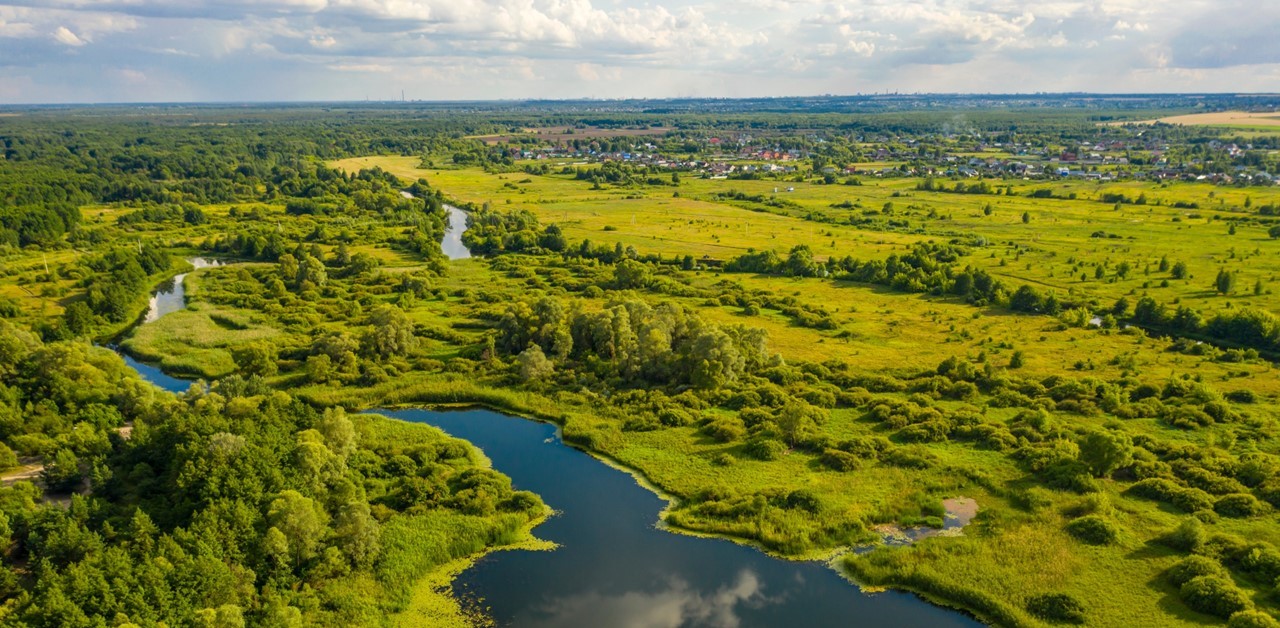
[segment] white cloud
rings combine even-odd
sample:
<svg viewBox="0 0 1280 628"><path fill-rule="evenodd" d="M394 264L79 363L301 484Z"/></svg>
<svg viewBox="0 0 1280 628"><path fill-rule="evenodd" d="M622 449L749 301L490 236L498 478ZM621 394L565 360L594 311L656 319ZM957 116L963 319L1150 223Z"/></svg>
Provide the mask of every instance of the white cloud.
<svg viewBox="0 0 1280 628"><path fill-rule="evenodd" d="M68 46L77 47L85 45L86 42L70 30L64 26L59 26L52 34L53 38L60 43Z"/></svg>
<svg viewBox="0 0 1280 628"><path fill-rule="evenodd" d="M1205 82L1230 75L1242 91L1275 89L1270 82L1280 68L1280 40L1269 33L1280 20L1280 5L1231 0L1045 0L1033 4L1017 0L745 0L729 3L683 0L0 0L0 57L14 67L41 67L41 82L30 98L88 92L112 93L111 75L87 70L94 63L135 69L152 78L148 85L165 85L158 77L186 77L174 96L198 92L209 98L265 98L284 89L318 98L358 97L385 87L388 70L433 97L705 96L772 95L882 90L981 91L1130 90L1137 76L1159 91L1199 91ZM93 49L93 55L59 54L68 47Z"/></svg>

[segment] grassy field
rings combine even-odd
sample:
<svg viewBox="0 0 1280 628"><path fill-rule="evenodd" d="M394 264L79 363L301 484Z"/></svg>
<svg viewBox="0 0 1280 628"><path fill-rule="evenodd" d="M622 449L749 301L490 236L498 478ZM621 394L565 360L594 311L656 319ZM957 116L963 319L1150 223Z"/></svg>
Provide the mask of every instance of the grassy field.
<svg viewBox="0 0 1280 628"><path fill-rule="evenodd" d="M1280 379L1265 360L1227 361L1139 331L1069 325L1052 316L1013 313L1008 308L843 281L654 266L649 271L662 281L622 290L613 264L532 254L450 262L444 275L430 274L428 261L394 244L395 228L368 226L349 249L378 259L380 270L348 279L335 266L327 285L267 293L279 265L255 263L202 270L187 277L191 307L138 330L124 347L172 371L211 379L239 371L238 351L250 346L271 346L281 369L267 380L316 405L374 406L477 404L561 424L567 440L631 471L675 500L665 522L678 529L744 539L787 557L825 556L878 538L873 525L928 523L944 497L971 497L982 509L963 537L942 537L850 555L838 564L864 583L907 588L1005 625L1046 625L1029 610L1038 596L1064 592L1086 608L1085 624L1196 626L1223 622L1189 608L1163 574L1186 555L1157 540L1191 516L1170 504L1128 495L1136 476L1098 477L1089 492L1048 485L1022 454L957 438L915 442L876 415L876 405L914 408L923 414L976 416L986 427L1017 430L1024 455L1055 437L1064 456L1079 456L1078 436L1110 431L1163 452L1192 450L1202 460L1279 455L1274 417L1280 414ZM960 241L969 251L959 263L987 270L1013 287L1026 284L1105 309L1122 296L1132 303L1143 295L1210 313L1248 306L1276 312L1280 299L1269 288L1280 268L1280 251L1254 207L1280 202L1280 191L1181 183L1002 182L1013 194L964 194L916 189L921 180L868 178L859 185L683 178L678 185L600 186L565 175L493 174L474 168L419 169L416 157L375 157L335 162L349 170L378 165L408 181L423 178L456 202L530 211L544 224L558 224L568 240L632 246L640 253L728 259L746 252L809 246L817 259L884 259L922 242ZM752 383L765 393L851 395L822 406L823 422L813 428L828 446L789 446L771 459L754 454L749 439L711 437L708 423L744 421L730 390L708 394L697 420L649 429L628 428L628 420L649 410L601 395L637 389L589 374L590 362L554 381L522 383L516 357L481 353L513 303L551 299L570 314L603 312L621 300L678 304L707 324L764 329L775 369ZM1129 403L1129 391L1189 388L1213 402L1241 397L1241 418L1189 429L1160 418L1052 403L1050 389L1100 390L1117 385ZM419 339L411 353L336 379L312 376L306 363L325 334L342 335L363 358L374 331L370 313L395 302ZM402 600L402 623L467 621L467 611L442 592L457 558L477 552L460 533L462 550L437 555L426 568L399 552L402 569L428 579ZM984 391L958 397L914 390L949 359L987 369L993 386L1027 393L1011 405ZM1200 513L1212 533L1280 546L1275 512L1269 508L1253 517ZM852 470L831 467L829 444L881 440L895 452L926 462L864 461ZM28 255L6 260L5 294L38 284L44 261ZM475 522L405 520L389 533L394 548L424 534L473 527ZM1083 513L1103 515L1116 531L1108 544L1084 544L1067 530ZM173 244L198 242L232 219L228 208L211 208L212 227L159 229L152 235ZM331 219L289 215L270 207L270 220L288 234L309 234ZM1280 611L1264 585L1237 574L1258 609ZM1239 274L1233 294L1216 294L1211 284L1221 268ZM401 277L428 277L415 297L403 294ZM811 510L776 505L803 488ZM1026 426L1023 410L1050 407L1035 430ZM1184 280L1158 269L1162 259L1188 267ZM838 385L822 369L844 370L856 380ZM500 535L515 545L529 540L513 528ZM823 325L806 324L796 311L822 315ZM78 253L63 250L54 265L73 261ZM76 295L69 282L49 289ZM336 253L327 243L317 249L328 259ZM353 597L372 584L352 582ZM1135 202L1102 202L1109 193Z"/></svg>
<svg viewBox="0 0 1280 628"><path fill-rule="evenodd" d="M881 259L923 240L980 236L988 243L964 261L1004 279L1054 290L1060 296L1079 295L1107 306L1124 296L1132 302L1147 294L1166 304L1183 304L1210 311L1239 304L1280 311L1275 282L1280 274L1280 240L1268 237L1268 223L1258 222L1246 208L1280 203L1280 188L1225 189L1211 184L1179 183L1009 182L1015 196L975 195L919 191L916 179L871 180L860 186L684 178L678 187L592 190L589 183L558 175L490 174L477 169L420 170L414 157L374 157L336 162L340 168L379 166L410 181L422 177L460 201L533 211L543 222L560 224L570 238L634 246L640 252L725 259L753 249L785 253L798 244L809 245L817 258ZM906 229L862 228L846 224L849 219L883 211L887 203L893 207L888 219L907 222ZM717 201L715 194L731 190L786 200L787 208ZM1214 293L1214 278L1223 268L1236 274L1236 288L1230 299ZM1183 280L1158 270L1162 258L1171 265L1183 261L1189 273ZM1101 202L1106 194L1119 194L1133 200L1146 196L1144 205ZM1035 190L1049 190L1055 198L1031 198ZM855 210L831 207L846 202ZM1260 281L1262 294L1253 294Z"/></svg>

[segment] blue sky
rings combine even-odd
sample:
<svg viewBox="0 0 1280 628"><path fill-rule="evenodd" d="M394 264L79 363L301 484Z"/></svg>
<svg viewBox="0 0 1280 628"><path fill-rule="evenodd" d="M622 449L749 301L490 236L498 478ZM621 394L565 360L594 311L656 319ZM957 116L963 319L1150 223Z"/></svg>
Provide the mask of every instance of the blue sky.
<svg viewBox="0 0 1280 628"><path fill-rule="evenodd" d="M971 92L1096 91L1105 92L1280 91L1280 3L1233 0L1048 0L1033 3L1010 0L738 0L730 2L599 0L0 0L0 103L336 100L391 99L445 99L777 96L888 91Z"/></svg>

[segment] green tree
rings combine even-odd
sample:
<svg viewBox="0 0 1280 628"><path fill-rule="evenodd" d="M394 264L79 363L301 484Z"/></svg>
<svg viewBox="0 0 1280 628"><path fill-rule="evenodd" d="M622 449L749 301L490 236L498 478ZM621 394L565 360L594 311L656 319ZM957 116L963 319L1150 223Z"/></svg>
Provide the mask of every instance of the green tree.
<svg viewBox="0 0 1280 628"><path fill-rule="evenodd" d="M1010 369L1018 369L1023 367L1025 363L1025 356L1021 350L1015 350L1010 357L1009 366Z"/></svg>
<svg viewBox="0 0 1280 628"><path fill-rule="evenodd" d="M516 357L520 379L526 382L540 381L550 377L554 371L554 364L545 355L537 344L532 344Z"/></svg>
<svg viewBox="0 0 1280 628"><path fill-rule="evenodd" d="M225 604L215 609L210 607L196 612L193 625L198 628L244 628L245 622L242 609L238 606L230 604Z"/></svg>
<svg viewBox="0 0 1280 628"><path fill-rule="evenodd" d="M273 375L277 372L276 350L273 344L259 341L248 344L233 351L233 357L241 373L248 375L256 375L266 377Z"/></svg>
<svg viewBox="0 0 1280 628"><path fill-rule="evenodd" d="M638 289L646 287L652 280L650 267L646 264L632 259L624 259L616 264L614 276L615 284L621 289Z"/></svg>
<svg viewBox="0 0 1280 628"><path fill-rule="evenodd" d="M50 490L58 492L67 492L79 488L83 477L80 467L80 460L70 448L63 448L57 452L52 461L46 461L42 474L44 482Z"/></svg>
<svg viewBox="0 0 1280 628"><path fill-rule="evenodd" d="M288 282L296 282L299 276L299 262L292 254L284 253L278 259L278 266L281 277Z"/></svg>
<svg viewBox="0 0 1280 628"><path fill-rule="evenodd" d="M820 271L820 266L814 259L812 251L807 245L797 245L791 250L785 263L785 270L788 275L802 277L813 277L818 275Z"/></svg>
<svg viewBox="0 0 1280 628"><path fill-rule="evenodd" d="M786 404L778 413L776 420L780 433L787 443L793 447L800 441L813 434L816 430L821 418L821 411L805 403L797 401L793 401Z"/></svg>
<svg viewBox="0 0 1280 628"><path fill-rule="evenodd" d="M1023 223L1026 224L1030 222L1031 221L1031 217L1029 213L1030 212L1024 212L1021 218Z"/></svg>
<svg viewBox="0 0 1280 628"><path fill-rule="evenodd" d="M394 305L384 304L375 309L370 315L369 322L373 327L362 336L361 347L365 355L384 359L390 357L407 355L416 350L418 342L414 332L413 325L403 310Z"/></svg>
<svg viewBox="0 0 1280 628"><path fill-rule="evenodd" d="M75 301L67 306L63 314L63 319L66 329L74 336L81 336L86 334L91 331L95 323L95 317L88 303L84 301Z"/></svg>
<svg viewBox="0 0 1280 628"><path fill-rule="evenodd" d="M282 534L287 544L289 558L292 565L296 567L315 556L322 540L327 532L327 515L318 503L295 490L285 490L271 502L267 515L268 523Z"/></svg>
<svg viewBox="0 0 1280 628"><path fill-rule="evenodd" d="M1132 461L1134 447L1131 439L1125 434L1119 432L1095 430L1086 435L1079 444L1080 450L1080 460L1086 464L1092 474L1096 477L1109 477L1115 470L1127 465Z"/></svg>
<svg viewBox="0 0 1280 628"><path fill-rule="evenodd" d="M354 452L357 446L357 434L354 426L341 406L326 408L321 417L316 424L316 429L321 433L328 448L344 460Z"/></svg>
<svg viewBox="0 0 1280 628"><path fill-rule="evenodd" d="M1228 295L1233 291L1235 282L1235 274L1226 269L1221 269L1218 274L1215 280L1215 288L1218 293L1224 295Z"/></svg>

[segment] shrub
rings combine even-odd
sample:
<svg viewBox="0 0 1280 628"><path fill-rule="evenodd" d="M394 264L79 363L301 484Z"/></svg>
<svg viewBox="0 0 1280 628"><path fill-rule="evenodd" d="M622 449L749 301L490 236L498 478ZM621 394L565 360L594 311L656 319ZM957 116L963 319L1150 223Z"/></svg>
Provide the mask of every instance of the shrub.
<svg viewBox="0 0 1280 628"><path fill-rule="evenodd" d="M1280 628L1280 623L1270 615L1264 612L1255 610L1244 610L1231 615L1230 619L1227 625L1228 628Z"/></svg>
<svg viewBox="0 0 1280 628"><path fill-rule="evenodd" d="M1206 575L1193 578L1182 585L1180 592L1184 603L1193 610L1225 619L1239 612L1251 609L1251 604L1247 596L1229 580L1220 576Z"/></svg>
<svg viewBox="0 0 1280 628"><path fill-rule="evenodd" d="M1106 545L1115 543L1119 536L1119 530L1114 524L1098 515L1089 515L1072 521L1065 526L1064 530L1079 541L1093 545Z"/></svg>
<svg viewBox="0 0 1280 628"><path fill-rule="evenodd" d="M752 438L747 443L744 449L745 453L759 460L768 461L774 460L781 456L786 449L785 445L778 440L767 438Z"/></svg>
<svg viewBox="0 0 1280 628"><path fill-rule="evenodd" d="M745 428L738 420L731 418L719 418L712 421L702 428L703 432L718 442L722 443L726 443L742 439L746 432Z"/></svg>
<svg viewBox="0 0 1280 628"><path fill-rule="evenodd" d="M830 468L839 471L850 471L858 469L861 464L861 459L850 453L837 449L829 448L825 450L820 458L820 462Z"/></svg>
<svg viewBox="0 0 1280 628"><path fill-rule="evenodd" d="M1224 516L1239 518L1245 518L1257 516L1267 511L1267 506L1249 493L1234 493L1219 498L1213 507L1214 511Z"/></svg>
<svg viewBox="0 0 1280 628"><path fill-rule="evenodd" d="M1081 624L1085 622L1084 606L1077 600L1068 594L1056 593L1038 595L1030 598L1026 604L1027 611L1037 617L1051 622Z"/></svg>
<svg viewBox="0 0 1280 628"><path fill-rule="evenodd" d="M789 509L799 509L813 514L817 514L821 508L821 503L815 494L811 491L807 489L798 489L788 494L785 500L785 507Z"/></svg>
<svg viewBox="0 0 1280 628"><path fill-rule="evenodd" d="M1280 552L1268 544L1261 543L1233 557L1232 566L1264 582L1275 582L1280 575Z"/></svg>
<svg viewBox="0 0 1280 628"><path fill-rule="evenodd" d="M18 458L14 451L4 444L0 442L0 471L6 470L15 467L19 464Z"/></svg>
<svg viewBox="0 0 1280 628"><path fill-rule="evenodd" d="M921 448L913 447L897 447L887 452L883 458L884 462L892 466L915 469L927 469L933 467L937 462L937 456Z"/></svg>
<svg viewBox="0 0 1280 628"><path fill-rule="evenodd" d="M1193 555L1184 558L1166 571L1166 578L1174 585L1180 587L1195 578L1203 576L1214 576L1225 578L1226 573L1222 566L1214 559L1198 555Z"/></svg>
<svg viewBox="0 0 1280 628"><path fill-rule="evenodd" d="M1207 535L1200 520L1193 518L1188 518L1178 525L1175 529L1160 537L1160 543L1183 551L1192 552L1197 551L1206 543Z"/></svg>

